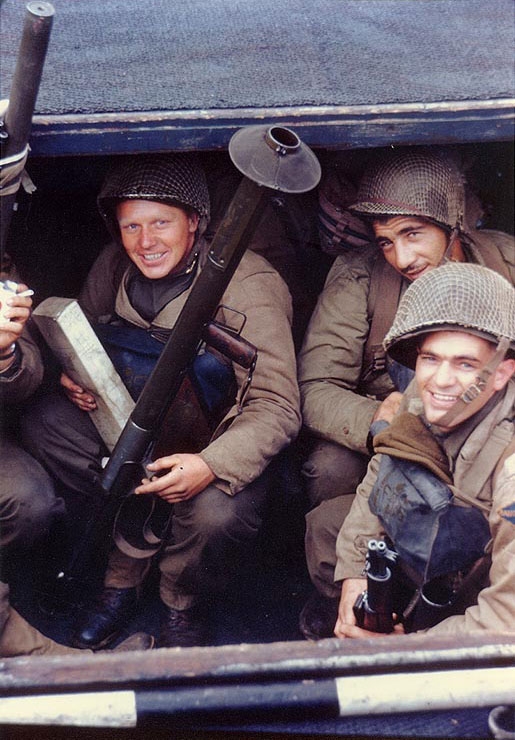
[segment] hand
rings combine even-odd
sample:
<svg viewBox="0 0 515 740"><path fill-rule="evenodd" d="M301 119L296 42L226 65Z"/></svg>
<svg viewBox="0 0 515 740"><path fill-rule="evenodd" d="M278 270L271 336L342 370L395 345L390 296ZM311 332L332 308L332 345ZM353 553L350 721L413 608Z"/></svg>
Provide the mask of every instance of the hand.
<svg viewBox="0 0 515 740"><path fill-rule="evenodd" d="M399 391L394 391L387 396L382 402L378 408L371 422L382 420L389 422L390 424L399 408L402 399L402 395Z"/></svg>
<svg viewBox="0 0 515 740"><path fill-rule="evenodd" d="M201 457L196 454L183 453L160 458L147 466L148 471L157 472L169 469L164 475L143 479L142 484L135 489L135 494L156 494L171 504L189 500L199 493L215 479L215 475Z"/></svg>
<svg viewBox="0 0 515 740"><path fill-rule="evenodd" d="M334 630L334 634L338 637L343 638L347 636L345 631L348 626L356 626L356 621L355 616L353 611L353 607L358 596L366 590L367 582L365 578L351 578L343 580L337 620Z"/></svg>
<svg viewBox="0 0 515 740"><path fill-rule="evenodd" d="M335 626L334 633L338 638L353 638L351 639L382 637L389 636L384 633L378 633L363 629L356 625L356 619L353 611L353 607L358 596L366 590L367 582L365 578L357 578L353 579L347 579L343 581L337 621ZM404 629L402 624L396 624L391 634L404 634Z"/></svg>
<svg viewBox="0 0 515 740"><path fill-rule="evenodd" d="M392 635L405 634L404 628L402 624L399 623L394 625L393 631L390 633L379 633L364 629L354 625L343 624L339 634L337 634L335 628L335 634L340 638L348 638L353 639L387 637Z"/></svg>
<svg viewBox="0 0 515 740"><path fill-rule="evenodd" d="M92 394L77 384L68 376L64 373L62 373L60 379L60 383L66 396L73 403L80 409L84 411L91 411L97 408L96 400Z"/></svg>
<svg viewBox="0 0 515 740"><path fill-rule="evenodd" d="M6 304L8 306L3 313L4 318L0 319L0 353L5 350L12 344L18 340L29 317L31 312L32 300L31 296L20 296L14 293L7 299ZM26 284L18 284L17 293L20 293L28 289Z"/></svg>

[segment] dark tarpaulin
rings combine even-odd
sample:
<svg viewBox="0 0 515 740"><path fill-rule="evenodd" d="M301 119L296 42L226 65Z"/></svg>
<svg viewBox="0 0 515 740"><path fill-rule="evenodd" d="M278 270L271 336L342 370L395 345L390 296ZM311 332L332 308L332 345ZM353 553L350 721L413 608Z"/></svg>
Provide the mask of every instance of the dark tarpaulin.
<svg viewBox="0 0 515 740"><path fill-rule="evenodd" d="M390 103L483 100L511 97L514 86L513 49L515 29L512 0L340 0L259 0L191 0L186 3L152 0L54 0L56 15L36 111L40 114L86 113L129 111L228 109L254 107L369 105ZM26 0L4 0L1 7L2 41L2 97L8 97Z"/></svg>

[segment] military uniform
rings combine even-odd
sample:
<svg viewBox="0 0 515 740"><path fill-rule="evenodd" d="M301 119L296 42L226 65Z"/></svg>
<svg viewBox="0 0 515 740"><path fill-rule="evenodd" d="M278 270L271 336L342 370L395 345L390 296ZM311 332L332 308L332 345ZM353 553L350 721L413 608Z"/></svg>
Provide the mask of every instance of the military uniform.
<svg viewBox="0 0 515 740"><path fill-rule="evenodd" d="M39 463L6 434L5 417L0 444L0 454L2 461L2 475L0 481L0 547L4 571L9 558L16 557L17 551L28 550L47 535L52 524L62 516L64 509L63 501L56 497L52 481ZM29 624L9 603L9 585L0 581L0 656L7 657L21 655L78 653L79 651L55 643ZM26 329L17 342L17 353L13 364L0 375L0 398L2 405L18 403L24 400L36 390L44 376L40 352Z"/></svg>
<svg viewBox="0 0 515 740"><path fill-rule="evenodd" d="M251 385L241 399L248 372L234 363L233 369L238 390L227 412L217 426L210 441L199 454L216 476L214 482L189 500L174 504L170 535L160 559L162 601L171 608L185 611L201 599L223 589L246 554L247 548L259 529L269 487L265 478L267 465L277 453L295 438L301 424L294 349L291 333L291 300L284 281L265 259L256 254L245 253L221 301L224 315L234 309L247 317L242 336L257 347L258 357ZM105 450L89 418L66 399L52 398L34 410L26 427L32 449L77 496L87 496L100 472L100 460ZM164 294L156 314L145 318L135 305L129 279L135 270L118 244L106 248L90 271L79 301L91 322L118 322L142 329L171 329L191 290L195 279L181 291ZM128 588L141 584L149 562L130 558L115 551L110 560L105 582L107 587ZM124 198L125 188L114 176L100 198L101 209L114 191ZM198 255L200 272L207 255L207 245L200 236L191 252ZM162 181L154 179L151 191L157 201ZM144 279L143 288L151 291L153 281ZM199 210L197 202L185 201ZM199 214L206 220L208 209Z"/></svg>
<svg viewBox="0 0 515 740"><path fill-rule="evenodd" d="M307 514L306 553L312 579L318 583L320 567L324 564L330 570L331 553L326 551L321 532L338 531L348 512L357 486L365 474L370 457L367 441L371 422L381 402L395 387L384 365L375 371L368 361L368 343L375 312L390 311L392 319L398 303L410 282L399 275L399 291L392 300L381 281L372 288L377 292L371 314L372 277L378 260L384 261L377 246L370 245L348 251L336 257L310 322L298 361L304 427L311 433L313 448L303 467L311 509ZM428 216L438 223L451 227L457 224L466 261L495 268L514 283L515 279L515 239L499 231L464 229L464 184L456 168L433 154L410 152L402 155L394 154L364 175L353 211L361 216L406 214ZM431 201L431 187L442 196Z"/></svg>
<svg viewBox="0 0 515 740"><path fill-rule="evenodd" d="M491 369L478 368L475 384L466 390L445 416L432 425L426 422L415 379L404 395L397 419L403 414L420 418L438 444L446 461L454 494L453 505L466 508L487 519L491 541L485 547L492 557L488 576L477 593L468 595L473 603L462 612L447 617L428 629L432 633L458 633L480 630L513 631L515 611L515 580L513 524L515 469L515 455L512 451L515 434L515 381L507 375L504 387L494 392L488 389L488 380L507 356L512 362L515 352L515 301L513 287L494 272L462 264L449 264L428 273L413 284L406 294L393 325L385 340L385 345L392 356L411 367L415 365L417 340L426 333L437 335L438 328L475 334L498 346L503 338L508 349L493 357ZM381 475L384 453L372 457L366 476L360 485L350 511L337 536L332 565L335 578L330 578L331 568L319 568L315 576L319 589L330 597L337 597L342 579L363 577L368 542L389 535L395 541L395 529L401 538L410 525L407 503L410 495L405 485L400 492L391 477L384 483ZM443 563L449 565L462 550L457 543L444 540ZM411 536L411 548L421 557L425 532L419 531ZM418 459L405 451L394 453L403 460ZM426 516L418 520L421 526L429 527L428 506ZM335 544L334 528L323 536ZM429 467L420 464L421 475L430 476ZM469 410L463 421L457 422L464 408ZM373 440L376 448L382 443L380 434ZM488 395L482 397L483 380ZM471 529L463 533L468 539L472 536ZM428 542L435 542L435 531L432 535ZM425 573L431 572L426 563Z"/></svg>

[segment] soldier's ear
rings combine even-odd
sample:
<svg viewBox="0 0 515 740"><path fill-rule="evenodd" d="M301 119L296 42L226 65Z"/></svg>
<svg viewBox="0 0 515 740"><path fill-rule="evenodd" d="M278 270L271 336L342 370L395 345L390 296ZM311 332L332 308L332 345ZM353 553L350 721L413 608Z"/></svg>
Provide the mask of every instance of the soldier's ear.
<svg viewBox="0 0 515 740"><path fill-rule="evenodd" d="M496 391L500 390L505 387L508 382L515 372L515 359L507 359L500 363L495 373L493 386Z"/></svg>
<svg viewBox="0 0 515 740"><path fill-rule="evenodd" d="M189 223L189 229L190 233L194 233L197 230L199 222L199 214L194 211L192 211L188 217Z"/></svg>

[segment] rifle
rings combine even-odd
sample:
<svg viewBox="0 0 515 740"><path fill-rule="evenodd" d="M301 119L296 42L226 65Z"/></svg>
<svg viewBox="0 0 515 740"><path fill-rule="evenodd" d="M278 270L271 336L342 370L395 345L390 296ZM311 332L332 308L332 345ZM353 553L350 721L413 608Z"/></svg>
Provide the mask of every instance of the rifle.
<svg viewBox="0 0 515 740"><path fill-rule="evenodd" d="M395 622L402 622L405 632L409 633L430 628L450 616L463 613L468 607L477 602L478 593L487 585L491 559L488 554L476 560L465 573L451 573L438 576L422 584L413 569L399 557L397 553L383 541L369 540L366 560L367 589L357 598L353 608L358 626L370 631L387 634L392 632ZM397 620L393 619L393 613L397 614Z"/></svg>
<svg viewBox="0 0 515 740"><path fill-rule="evenodd" d="M253 126L236 131L229 144L229 154L234 164L244 175L218 228L209 250L207 259L182 309L158 359L115 446L98 484L99 491L105 502L103 510L90 523L81 547L75 554L67 570L57 576L61 582L73 582L85 569L84 563L87 558L97 531L119 506L120 502L145 475L144 464L150 457L164 419L204 339L204 332L215 314L221 299L250 241L250 237L262 213L270 190L298 193L306 192L317 185L321 172L318 160L293 131L282 127Z"/></svg>
<svg viewBox="0 0 515 740"><path fill-rule="evenodd" d="M1 201L0 234L0 258L3 256L17 191L19 187L24 164L29 151L28 142L30 134L33 113L38 92L53 20L54 8L49 2L38 1L27 3L22 35L12 82L8 105L4 119L0 124L1 166L6 170L0 187Z"/></svg>
<svg viewBox="0 0 515 740"><path fill-rule="evenodd" d="M394 624L393 617L393 568L397 555L394 551L389 549L384 541L369 540L365 566L367 581L367 588L356 600L353 609L358 626L369 631L388 634L392 632Z"/></svg>

